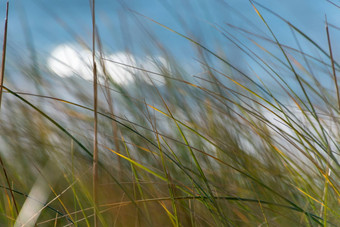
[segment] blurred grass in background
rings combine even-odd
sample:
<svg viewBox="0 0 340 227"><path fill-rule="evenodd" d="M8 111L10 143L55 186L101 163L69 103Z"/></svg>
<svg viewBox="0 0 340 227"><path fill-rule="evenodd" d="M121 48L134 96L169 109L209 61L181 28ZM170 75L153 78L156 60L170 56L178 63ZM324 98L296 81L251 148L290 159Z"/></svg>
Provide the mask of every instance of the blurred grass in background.
<svg viewBox="0 0 340 227"><path fill-rule="evenodd" d="M67 75L58 75L58 70L45 62L30 65L14 60L21 57L10 52L7 67L1 111L0 149L10 184L20 214L18 218L5 176L1 174L0 222L2 226L73 226L92 226L95 206L101 226L337 226L340 220L339 199L339 93L335 84L339 66L331 54L332 42L320 46L298 28L281 18L292 29L292 34L316 50L314 56L280 43L261 13L269 10L256 3L254 10L267 28L267 35L243 31L244 37L252 41L258 48L249 48L233 32L241 29L232 25L214 26L216 33L221 34L247 57L234 64L234 55L224 52L222 48L210 49L197 36L178 32L156 21L134 12L138 22L155 24L191 43L197 54L190 70L159 41L150 36L149 45L159 46L159 54L153 55L145 48L144 57L133 57L129 51L120 53L120 58L108 57L98 34L96 58L99 70L98 101L98 139L99 157L98 200L94 205L92 191L93 100L91 73L92 63L87 59L91 53L90 45L78 38L72 48L54 57L56 68L63 68ZM78 57L84 60L75 66L72 60ZM122 76L131 80L127 86L123 81ZM21 71L13 76L10 68ZM325 38L332 36L325 30Z"/></svg>

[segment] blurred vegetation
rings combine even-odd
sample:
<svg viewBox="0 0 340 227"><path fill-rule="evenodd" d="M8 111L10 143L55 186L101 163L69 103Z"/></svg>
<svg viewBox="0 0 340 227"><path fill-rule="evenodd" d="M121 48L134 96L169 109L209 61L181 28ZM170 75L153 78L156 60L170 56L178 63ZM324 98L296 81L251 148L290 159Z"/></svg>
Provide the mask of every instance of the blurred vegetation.
<svg viewBox="0 0 340 227"><path fill-rule="evenodd" d="M6 181L6 177L1 173L0 226L24 225L51 226L93 226L94 207L96 205L100 226L337 226L340 220L339 135L339 96L336 78L340 68L330 53L332 44L329 38L328 49L323 49L306 34L285 20L293 32L323 55L322 57L309 55L279 42L261 13L264 8L254 4L255 10L271 35L271 39L265 39L258 33L258 51L265 55L260 55L226 32L217 28L216 32L221 33L233 41L240 51L249 56L268 77L261 77L254 69L248 70L247 62L240 62L241 68L229 61L233 56L210 49L193 37L175 31L151 19L143 18L144 23L158 24L170 33L178 35L192 44L197 53L195 66L200 73L193 75L165 49L161 50L163 62L154 57L153 71L142 66L125 66L136 80L128 86L119 85L105 68L108 61L102 58L103 49L98 48L97 63L101 71L98 89L98 137L99 159L98 200L94 205L92 191L93 103L92 82L81 79L82 75L66 78L60 77L41 64L24 66L7 61L18 69L30 86L24 87L17 83L9 70L6 75L0 114L0 150L10 187ZM11 193L11 188L20 213L31 200L32 215L22 223L16 222L18 216ZM256 43L253 33L243 33L247 37ZM151 81L163 80L163 86ZM325 77L334 84L325 83ZM98 37L97 46L102 46ZM89 48L80 43L84 49Z"/></svg>

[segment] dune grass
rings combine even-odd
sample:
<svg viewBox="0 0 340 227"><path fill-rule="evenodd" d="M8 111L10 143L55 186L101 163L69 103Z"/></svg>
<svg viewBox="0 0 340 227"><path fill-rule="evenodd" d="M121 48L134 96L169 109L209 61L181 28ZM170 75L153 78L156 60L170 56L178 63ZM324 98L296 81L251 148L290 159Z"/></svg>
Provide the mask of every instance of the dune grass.
<svg viewBox="0 0 340 227"><path fill-rule="evenodd" d="M213 26L217 33L225 37L253 62L252 66L243 61L244 68L235 65L228 54L215 51L191 35L184 34L140 13L129 11L142 22L154 24L192 44L197 51L196 61L199 74L191 75L171 53L161 49L167 65L153 57L154 69L150 70L140 65L129 65L111 60L105 57L100 35L95 26L95 1L92 1L92 49L85 45L85 41L78 40L83 47L92 50L93 80L85 82L78 78L60 78L48 69L43 69L46 76L34 84L38 89L28 92L7 79L1 86L0 139L1 162L4 172L1 176L0 221L1 226L147 226L337 226L340 220L339 131L339 92L337 77L339 65L333 55L336 51L331 42L331 33L326 20L327 49L313 41L311 37L271 10L254 1L250 3L270 35L257 34L233 25ZM274 16L290 27L299 49L281 43L264 16L263 10ZM134 86L123 86L116 82L108 67L109 62L125 67L135 78ZM299 44L302 40L321 54L315 56L303 51ZM259 49L255 50L236 35L239 31ZM63 86L69 95L66 99L54 86ZM333 81L334 86L330 87L325 81ZM3 79L5 63L3 59L2 74ZM156 81L163 81L164 85L160 87ZM6 42L3 51L5 57Z"/></svg>

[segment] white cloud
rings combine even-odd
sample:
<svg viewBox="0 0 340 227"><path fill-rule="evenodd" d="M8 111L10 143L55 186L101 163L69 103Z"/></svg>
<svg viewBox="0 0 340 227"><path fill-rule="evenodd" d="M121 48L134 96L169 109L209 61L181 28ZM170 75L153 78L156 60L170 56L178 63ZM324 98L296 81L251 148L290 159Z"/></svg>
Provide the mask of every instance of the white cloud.
<svg viewBox="0 0 340 227"><path fill-rule="evenodd" d="M78 54L72 46L66 45L60 45L53 50L47 62L47 66L55 73L61 77L68 77L72 75L76 70L79 66L80 63Z"/></svg>
<svg viewBox="0 0 340 227"><path fill-rule="evenodd" d="M170 67L166 60L162 57L158 57L155 59L150 58L152 57L148 57L143 61L142 66L142 68L151 72L157 73L158 74L162 74L162 70L160 69L165 68L166 70L170 70ZM163 76L154 74L149 72L147 77L146 75L143 79L145 80L145 82L151 85L155 84L157 86L161 86L165 85L165 80ZM152 83L151 81L152 79Z"/></svg>
<svg viewBox="0 0 340 227"><path fill-rule="evenodd" d="M133 74L135 73L135 69L132 67L128 67L131 66L136 66L136 61L134 57L124 52L117 52L119 53L112 54L107 57L106 56L107 61L105 61L105 66L108 73L113 80L117 83L121 85L125 85L131 83L134 79Z"/></svg>
<svg viewBox="0 0 340 227"><path fill-rule="evenodd" d="M87 80L91 80L92 76L91 71L91 52L86 50L82 50L74 45L68 44L63 44L58 46L52 51L50 56L47 61L48 68L56 74L61 77L70 77L76 75L78 75L83 78Z"/></svg>
<svg viewBox="0 0 340 227"><path fill-rule="evenodd" d="M47 65L50 70L59 76L64 78L77 75L86 80L92 81L92 55L91 51L82 49L79 46L70 44L62 44L53 49L47 61ZM104 57L106 59L104 62L106 71L111 78L119 85L127 85L134 82L134 75L139 70L132 67L138 67L137 60L134 56L125 52L118 52ZM139 62L140 68L153 72L160 73L162 67L169 69L169 66L164 58L158 57L153 60L151 57L147 57ZM138 75L144 75L143 79L149 84L152 84L150 78L156 86L161 86L165 84L165 79L161 76L148 73L149 77L146 76L145 72ZM98 65L98 70L100 78L104 75L103 70L99 63L99 59L97 59Z"/></svg>

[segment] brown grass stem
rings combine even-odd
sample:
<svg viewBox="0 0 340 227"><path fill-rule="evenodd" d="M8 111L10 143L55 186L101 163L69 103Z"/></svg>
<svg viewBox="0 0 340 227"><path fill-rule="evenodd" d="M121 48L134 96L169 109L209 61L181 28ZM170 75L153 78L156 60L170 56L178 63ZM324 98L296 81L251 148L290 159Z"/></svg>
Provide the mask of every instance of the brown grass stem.
<svg viewBox="0 0 340 227"><path fill-rule="evenodd" d="M98 102L97 94L98 96L97 85L97 70L95 56L96 48L95 44L96 40L96 31L95 10L95 0L91 0L90 2L92 15L92 51L93 73L93 82L94 80L93 86L94 108L94 134L93 155L93 189L94 211L94 227L98 226L98 215L97 210L98 198L97 194L98 180L98 129L97 108Z"/></svg>
<svg viewBox="0 0 340 227"><path fill-rule="evenodd" d="M3 40L2 57L1 69L0 82L0 110L1 108L1 103L3 90L3 86L5 69L6 52L7 46L7 40L8 22L9 2L10 1L7 1L6 8L6 15L5 19L4 36ZM8 187L12 198L16 213L18 215L19 212L10 182L5 166L1 157L0 155L0 161Z"/></svg>
<svg viewBox="0 0 340 227"><path fill-rule="evenodd" d="M336 91L338 103L339 111L340 109L340 96L338 84L337 79L335 67L333 56L331 44L329 30L328 26L327 17L325 16L326 29L327 37L328 44L330 57L332 68L332 69L334 80Z"/></svg>
<svg viewBox="0 0 340 227"><path fill-rule="evenodd" d="M9 6L9 2L7 2L6 11L5 23L4 32L3 44L2 53L1 73L0 78L0 109L1 107L2 94L3 88L4 77L5 69L6 51L7 47L7 39L8 21L8 16Z"/></svg>

